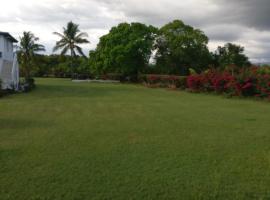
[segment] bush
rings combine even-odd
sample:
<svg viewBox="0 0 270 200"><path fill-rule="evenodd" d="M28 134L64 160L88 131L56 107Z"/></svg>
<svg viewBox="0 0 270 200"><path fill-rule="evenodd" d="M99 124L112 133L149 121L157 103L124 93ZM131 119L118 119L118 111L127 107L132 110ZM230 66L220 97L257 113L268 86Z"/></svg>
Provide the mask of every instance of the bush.
<svg viewBox="0 0 270 200"><path fill-rule="evenodd" d="M151 74L149 75L140 75L139 77L139 81L141 82L145 85L149 87L158 87L175 89L179 88L180 89L185 89L186 87L186 77L180 76L162 75Z"/></svg>
<svg viewBox="0 0 270 200"><path fill-rule="evenodd" d="M35 80L32 78L27 78L29 79L25 79L22 83L21 81L20 86L21 91L25 92L29 92L35 88Z"/></svg>
<svg viewBox="0 0 270 200"><path fill-rule="evenodd" d="M100 78L100 79L105 80L107 80L120 81L122 76L121 74L113 73L109 73L105 75L102 75Z"/></svg>
<svg viewBox="0 0 270 200"><path fill-rule="evenodd" d="M2 81L0 79L0 96L1 98L4 94L3 90L2 89Z"/></svg>
<svg viewBox="0 0 270 200"><path fill-rule="evenodd" d="M195 74L188 76L187 81L187 86L189 91L196 92L212 92L221 93L233 96L253 97L254 96L264 98L270 98L270 69L265 69L258 67L250 67L252 68L242 69L234 73L227 71L209 70L203 73L199 74Z"/></svg>

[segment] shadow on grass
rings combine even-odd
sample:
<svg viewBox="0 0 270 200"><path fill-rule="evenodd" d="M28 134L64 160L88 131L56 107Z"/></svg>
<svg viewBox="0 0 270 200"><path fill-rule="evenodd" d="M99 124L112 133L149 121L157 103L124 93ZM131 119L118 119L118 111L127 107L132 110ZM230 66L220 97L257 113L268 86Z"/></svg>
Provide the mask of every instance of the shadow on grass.
<svg viewBox="0 0 270 200"><path fill-rule="evenodd" d="M32 120L26 119L21 119L23 118L17 119L19 118L6 119L0 118L0 130L4 131L5 129L12 130L16 130L20 131L24 129L41 128L49 128L53 126L54 124L50 121L49 123L48 121L36 120L30 119Z"/></svg>
<svg viewBox="0 0 270 200"><path fill-rule="evenodd" d="M87 84L83 83L83 84L76 83L58 84L57 83L53 85L46 84L42 84L38 85L35 91L35 95L43 98L46 97L82 97L91 98L109 96L112 94L116 94L123 95L123 94L128 95L137 89L132 90L131 88L124 85L116 84Z"/></svg>

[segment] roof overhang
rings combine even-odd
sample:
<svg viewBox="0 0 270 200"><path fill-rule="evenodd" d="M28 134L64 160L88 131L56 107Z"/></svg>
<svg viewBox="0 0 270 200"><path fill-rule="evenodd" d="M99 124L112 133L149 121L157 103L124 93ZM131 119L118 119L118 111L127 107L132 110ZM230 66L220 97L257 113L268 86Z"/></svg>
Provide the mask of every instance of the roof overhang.
<svg viewBox="0 0 270 200"><path fill-rule="evenodd" d="M7 32L0 32L0 37L2 35L3 36L9 40L14 43L18 43L18 41L12 36Z"/></svg>

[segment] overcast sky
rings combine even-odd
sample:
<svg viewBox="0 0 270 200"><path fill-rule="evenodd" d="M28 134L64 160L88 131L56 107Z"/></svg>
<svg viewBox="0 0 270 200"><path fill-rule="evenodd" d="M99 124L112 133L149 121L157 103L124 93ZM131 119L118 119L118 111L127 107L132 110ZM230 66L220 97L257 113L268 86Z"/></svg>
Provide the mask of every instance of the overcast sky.
<svg viewBox="0 0 270 200"><path fill-rule="evenodd" d="M270 8L270 0L166 0L5 0L1 1L0 24L0 31L10 32L17 38L21 35L23 31L31 31L40 38L40 42L46 46L47 53L51 53L52 48L58 38L51 33L55 31L59 32L66 23L71 20L76 23L80 24L81 30L88 33L91 44L84 46L86 52L90 49L94 49L101 35L107 34L111 27L116 25L121 22L141 22L154 25L159 27L174 19L181 19L186 23L201 29L209 36L210 40L209 46L210 50L214 50L217 46L229 42L233 42L245 46L246 52L253 62L270 62L270 22L269 18Z"/></svg>

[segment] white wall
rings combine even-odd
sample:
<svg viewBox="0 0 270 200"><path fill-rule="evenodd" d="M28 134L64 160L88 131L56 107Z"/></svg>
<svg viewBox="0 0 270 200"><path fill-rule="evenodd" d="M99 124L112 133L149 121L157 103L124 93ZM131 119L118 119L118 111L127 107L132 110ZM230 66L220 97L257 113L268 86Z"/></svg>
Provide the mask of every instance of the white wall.
<svg viewBox="0 0 270 200"><path fill-rule="evenodd" d="M0 52L2 52L2 56L0 59L0 77L2 84L2 88L5 89L10 88L12 84L12 73L13 55L13 43L9 40L7 40L4 36L0 36Z"/></svg>
<svg viewBox="0 0 270 200"><path fill-rule="evenodd" d="M0 52L2 53L2 57L0 57L0 76L1 74L3 62L3 58L4 48L4 37L0 35Z"/></svg>
<svg viewBox="0 0 270 200"><path fill-rule="evenodd" d="M1 73L3 64L3 61L0 57L0 75L1 77Z"/></svg>
<svg viewBox="0 0 270 200"><path fill-rule="evenodd" d="M2 53L2 59L5 60L9 61L13 61L13 43L9 40L4 37L5 36L0 36L0 50Z"/></svg>

